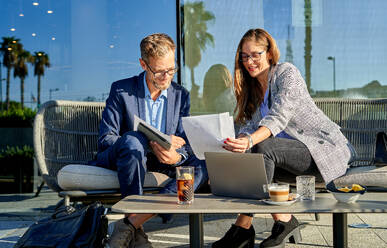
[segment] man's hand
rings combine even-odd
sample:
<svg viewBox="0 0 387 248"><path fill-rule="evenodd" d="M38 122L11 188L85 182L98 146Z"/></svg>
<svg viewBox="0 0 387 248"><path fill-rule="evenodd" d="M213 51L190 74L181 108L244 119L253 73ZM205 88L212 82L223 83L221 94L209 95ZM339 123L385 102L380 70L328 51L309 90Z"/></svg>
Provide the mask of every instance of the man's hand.
<svg viewBox="0 0 387 248"><path fill-rule="evenodd" d="M186 143L184 139L180 137L173 135L171 135L172 148L173 147L175 148L173 149L178 149L185 145Z"/></svg>
<svg viewBox="0 0 387 248"><path fill-rule="evenodd" d="M182 156L178 153L177 153L175 149L176 149L172 144L171 148L168 150L167 150L161 146L156 142L151 140L150 145L152 148L155 155L161 163L168 164L172 165L178 163L182 158ZM179 137L174 136L174 137L179 138Z"/></svg>

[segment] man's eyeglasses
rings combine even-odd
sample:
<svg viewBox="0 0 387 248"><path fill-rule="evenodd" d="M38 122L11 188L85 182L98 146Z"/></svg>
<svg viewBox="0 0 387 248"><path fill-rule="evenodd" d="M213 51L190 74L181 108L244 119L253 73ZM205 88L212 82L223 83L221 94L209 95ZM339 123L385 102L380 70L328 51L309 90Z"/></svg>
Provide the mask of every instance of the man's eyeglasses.
<svg viewBox="0 0 387 248"><path fill-rule="evenodd" d="M254 52L250 55L249 55L245 53L240 53L240 58L239 60L243 62L247 62L249 59L250 57L253 61L257 61L261 59L261 55L266 51L261 51L263 52Z"/></svg>
<svg viewBox="0 0 387 248"><path fill-rule="evenodd" d="M176 67L173 69L163 71L155 72L153 70L145 60L143 60L149 69L153 74L154 78L158 79L162 79L166 73L167 74L170 76L172 76L178 71L178 67Z"/></svg>

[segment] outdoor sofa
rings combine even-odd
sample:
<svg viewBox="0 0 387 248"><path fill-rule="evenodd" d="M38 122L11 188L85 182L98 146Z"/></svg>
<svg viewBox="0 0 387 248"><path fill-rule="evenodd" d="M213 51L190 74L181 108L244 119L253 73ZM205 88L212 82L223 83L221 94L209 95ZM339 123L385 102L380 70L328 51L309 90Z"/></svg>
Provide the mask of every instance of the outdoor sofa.
<svg viewBox="0 0 387 248"><path fill-rule="evenodd" d="M74 201L89 202L97 200L104 202L117 202L120 198L117 172L98 167L89 166L86 164L96 156L99 124L105 104L101 102L58 101L45 102L39 110L34 121L34 147L36 161L45 184L65 199L64 203L67 205ZM373 162L376 134L381 131L387 132L387 99L356 99L316 98L315 101L318 107L342 128L342 132L355 147L358 153L357 159L348 170L346 175L335 180L336 185L349 185L356 183L369 187L370 189L387 190L387 167L374 167ZM149 191L156 191L170 180L166 175L154 172L148 172L145 178L145 188ZM290 179L289 175L283 173L280 179Z"/></svg>

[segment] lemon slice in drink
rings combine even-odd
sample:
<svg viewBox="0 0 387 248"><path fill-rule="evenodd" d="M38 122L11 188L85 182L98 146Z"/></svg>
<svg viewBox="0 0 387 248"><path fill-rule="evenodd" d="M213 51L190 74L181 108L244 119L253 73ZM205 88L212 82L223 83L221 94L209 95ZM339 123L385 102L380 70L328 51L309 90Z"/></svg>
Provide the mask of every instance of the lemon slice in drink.
<svg viewBox="0 0 387 248"><path fill-rule="evenodd" d="M186 180L192 180L192 175L188 173L183 173L182 176L183 179Z"/></svg>

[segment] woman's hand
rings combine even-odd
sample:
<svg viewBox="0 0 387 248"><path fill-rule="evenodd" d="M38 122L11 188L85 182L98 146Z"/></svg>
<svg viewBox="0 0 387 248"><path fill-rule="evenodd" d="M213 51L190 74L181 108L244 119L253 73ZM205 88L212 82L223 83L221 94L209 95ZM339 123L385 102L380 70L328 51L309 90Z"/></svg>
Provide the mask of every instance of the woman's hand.
<svg viewBox="0 0 387 248"><path fill-rule="evenodd" d="M232 138L228 138L224 141L225 145L223 145L223 148L229 151L243 153L250 148L249 145L249 139L247 135L243 133L236 138L237 139ZM265 140L272 135L270 129L264 126L260 126L255 132L250 135L250 136L252 140L252 147L257 144Z"/></svg>
<svg viewBox="0 0 387 248"><path fill-rule="evenodd" d="M236 138L227 138L224 142L223 148L229 151L241 153L245 153L247 149L248 151L249 146L249 142L247 137L245 136Z"/></svg>

